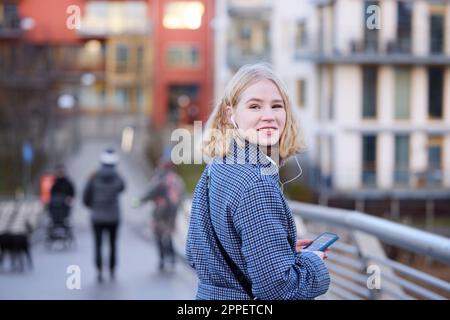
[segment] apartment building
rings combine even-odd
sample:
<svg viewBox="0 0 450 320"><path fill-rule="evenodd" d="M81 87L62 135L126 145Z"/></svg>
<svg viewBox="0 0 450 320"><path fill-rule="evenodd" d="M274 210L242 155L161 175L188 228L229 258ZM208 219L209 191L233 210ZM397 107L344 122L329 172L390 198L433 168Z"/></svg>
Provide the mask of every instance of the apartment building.
<svg viewBox="0 0 450 320"><path fill-rule="evenodd" d="M362 0L320 0L296 1L218 0L217 30L228 30L225 36L216 38L216 95L220 94L224 85L236 68L245 63L264 60L272 63L276 71L286 83L304 131L308 147L303 163L308 173L308 180L320 193L349 195L353 197L414 197L445 196L450 186L450 7L449 1L401 0L366 1ZM233 59L237 54L249 52L249 57ZM240 26L239 16L247 17Z"/></svg>
<svg viewBox="0 0 450 320"><path fill-rule="evenodd" d="M385 191L420 196L447 192L450 185L450 96L450 23L450 7L448 1L400 1L384 0L376 1L336 0L336 1L310 1L316 22L309 25L303 46L298 48L297 59L313 65L316 71L316 79L306 79L316 83L318 90L309 94L315 95L316 102L305 106L316 109L313 116L317 125L313 138L316 152L314 159L322 182L339 191L376 193Z"/></svg>

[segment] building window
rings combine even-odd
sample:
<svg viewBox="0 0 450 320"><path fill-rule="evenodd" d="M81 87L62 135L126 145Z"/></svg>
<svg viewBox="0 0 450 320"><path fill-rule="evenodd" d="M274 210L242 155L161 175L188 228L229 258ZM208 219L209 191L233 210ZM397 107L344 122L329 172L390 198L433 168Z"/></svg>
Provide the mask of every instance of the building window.
<svg viewBox="0 0 450 320"><path fill-rule="evenodd" d="M199 104L200 86L196 84L183 84L169 85L169 92L168 90L169 98L168 113L169 121L174 124L191 124L198 119L200 109Z"/></svg>
<svg viewBox="0 0 450 320"><path fill-rule="evenodd" d="M363 185L371 187L375 186L376 182L376 169L377 147L377 140L375 135L364 135L362 138L362 181Z"/></svg>
<svg viewBox="0 0 450 320"><path fill-rule="evenodd" d="M430 185L440 185L442 182L442 178L443 174L442 170L443 156L443 136L430 136L428 139L428 145L427 149L428 157L427 183Z"/></svg>
<svg viewBox="0 0 450 320"><path fill-rule="evenodd" d="M442 4L431 4L430 7L430 50L432 54L442 54L444 49L445 23L445 11L446 7Z"/></svg>
<svg viewBox="0 0 450 320"><path fill-rule="evenodd" d="M136 54L137 64L137 70L144 70L145 66L145 50L143 46L141 45L140 44L137 48Z"/></svg>
<svg viewBox="0 0 450 320"><path fill-rule="evenodd" d="M322 121L333 120L335 111L334 108L334 68L335 67L331 66L320 67L319 72L320 81L319 90L319 102L318 118Z"/></svg>
<svg viewBox="0 0 450 320"><path fill-rule="evenodd" d="M270 60L270 41L269 37L270 31L270 25L268 21L264 20L257 20L245 17L233 17L232 20L229 32L228 42L229 48L227 57L230 65L236 66L254 62L260 60L266 61Z"/></svg>
<svg viewBox="0 0 450 320"><path fill-rule="evenodd" d="M128 88L122 87L118 87L117 86L115 94L116 93L115 101L116 111L120 111L123 112L128 111L128 108L130 104L130 89Z"/></svg>
<svg viewBox="0 0 450 320"><path fill-rule="evenodd" d="M307 37L306 21L299 21L296 26L295 45L295 53L299 53L306 49L308 40Z"/></svg>
<svg viewBox="0 0 450 320"><path fill-rule="evenodd" d="M409 185L409 161L410 157L409 140L409 135L396 135L395 138L395 160L394 177L394 181L395 185Z"/></svg>
<svg viewBox="0 0 450 320"><path fill-rule="evenodd" d="M377 114L376 115L377 95L377 67L369 67L365 66L367 67L363 67L363 109L362 115L363 119L371 119L376 118Z"/></svg>
<svg viewBox="0 0 450 320"><path fill-rule="evenodd" d="M88 40L84 45L81 50L75 48L70 51L65 49L66 56L64 61L65 65L70 66L73 62L77 60L76 55L78 55L78 60L81 68L86 69L103 69L105 61L105 46L101 44L101 42L97 40Z"/></svg>
<svg viewBox="0 0 450 320"><path fill-rule="evenodd" d="M168 29L189 29L194 30L200 28L202 23L202 18L205 11L204 4L198 1L174 1L166 3L165 8L163 23L164 27Z"/></svg>
<svg viewBox="0 0 450 320"><path fill-rule="evenodd" d="M333 172L333 165L332 158L333 160L334 149L333 138L329 136L318 136L317 138L318 148L317 146L318 154L318 180L319 184L318 187L323 190L332 188L333 184L332 174Z"/></svg>
<svg viewBox="0 0 450 320"><path fill-rule="evenodd" d="M302 79L297 81L297 102L299 107L303 107L305 106L305 102L306 96L305 98L306 90L306 81Z"/></svg>
<svg viewBox="0 0 450 320"><path fill-rule="evenodd" d="M129 49L126 45L122 44L120 44L116 46L116 72L119 73L123 73L127 72L128 68L129 53Z"/></svg>
<svg viewBox="0 0 450 320"><path fill-rule="evenodd" d="M428 110L429 118L434 119L441 119L443 116L443 109L444 87L444 69L439 67L431 67L428 71Z"/></svg>
<svg viewBox="0 0 450 320"><path fill-rule="evenodd" d="M397 37L398 51L408 53L411 51L412 41L412 19L413 1L399 1L397 4Z"/></svg>
<svg viewBox="0 0 450 320"><path fill-rule="evenodd" d="M11 28L19 28L20 26L20 17L19 19L17 4L13 3L3 3L5 4L0 4L0 27Z"/></svg>
<svg viewBox="0 0 450 320"><path fill-rule="evenodd" d="M200 66L200 56L198 47L192 46L172 46L168 48L167 55L167 63L168 67L175 68L194 68Z"/></svg>
<svg viewBox="0 0 450 320"><path fill-rule="evenodd" d="M135 34L144 34L148 32L148 23L147 10L148 4L143 1L86 1L83 19L82 20L80 32L83 35L93 35L118 34L132 33Z"/></svg>
<svg viewBox="0 0 450 320"><path fill-rule="evenodd" d="M411 70L408 68L399 67L395 69L395 120L406 120L410 118L410 113L411 91Z"/></svg>
<svg viewBox="0 0 450 320"><path fill-rule="evenodd" d="M103 97L104 91L104 85L100 83L95 84L88 86L81 86L79 92L80 92L79 96L80 106L83 108L88 109L99 110L104 103Z"/></svg>
<svg viewBox="0 0 450 320"><path fill-rule="evenodd" d="M139 113L145 113L146 105L146 98L144 89L140 86L136 88L136 95L137 109Z"/></svg>

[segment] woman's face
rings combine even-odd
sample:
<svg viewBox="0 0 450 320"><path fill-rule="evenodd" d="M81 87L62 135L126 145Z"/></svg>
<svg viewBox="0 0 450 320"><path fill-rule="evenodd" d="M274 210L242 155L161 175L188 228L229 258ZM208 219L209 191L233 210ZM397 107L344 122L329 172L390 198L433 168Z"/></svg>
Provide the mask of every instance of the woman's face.
<svg viewBox="0 0 450 320"><path fill-rule="evenodd" d="M249 86L242 94L238 103L235 108L228 106L228 114L230 122L233 124L233 118L237 125L240 133L243 136L251 143L263 146L272 146L278 143L286 123L286 109L279 90L273 82L266 79L262 79Z"/></svg>

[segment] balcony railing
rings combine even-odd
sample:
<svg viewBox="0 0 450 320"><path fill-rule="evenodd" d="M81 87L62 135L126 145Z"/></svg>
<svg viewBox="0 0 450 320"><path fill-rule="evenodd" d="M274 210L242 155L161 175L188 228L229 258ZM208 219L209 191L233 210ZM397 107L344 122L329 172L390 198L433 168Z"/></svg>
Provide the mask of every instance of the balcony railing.
<svg viewBox="0 0 450 320"><path fill-rule="evenodd" d="M412 40L407 38L403 39L384 42L378 40L366 39L354 39L348 40L346 46L338 48L332 39L325 41L323 37L309 35L307 38L302 41L302 45L294 48L294 55L297 60L308 60L319 63L366 64L407 64L446 65L450 64L450 54L445 52L443 44L439 45L438 41L445 41L434 38L429 41L429 54L420 55L413 52Z"/></svg>
<svg viewBox="0 0 450 320"><path fill-rule="evenodd" d="M21 36L22 35L22 31L20 23L20 18L16 16L7 16L2 20L0 22L0 38L16 38Z"/></svg>
<svg viewBox="0 0 450 320"><path fill-rule="evenodd" d="M228 49L227 61L230 66L238 68L239 67L246 64L260 62L258 61L271 62L271 55L270 50L266 50L261 52L257 51L251 51L243 50L236 46L236 47Z"/></svg>
<svg viewBox="0 0 450 320"><path fill-rule="evenodd" d="M448 194L450 178L450 171L445 171L441 168L431 168L420 171L407 168L394 168L391 172L389 182L384 181L382 187L379 183L378 176L383 174L383 179L387 179L384 172L380 172L374 165L367 165L361 170L360 177L360 182L355 186L351 187L339 185L343 182L336 181L336 175L328 175L322 174L318 168L313 166L307 171L309 179L308 183L311 188L322 193L324 192L331 195L346 194L355 196L360 194L363 195L385 197L393 196L397 195L401 197L414 197L423 198L429 196L436 196L440 198ZM345 172L340 167L338 175L347 175L356 179L357 173L352 168Z"/></svg>

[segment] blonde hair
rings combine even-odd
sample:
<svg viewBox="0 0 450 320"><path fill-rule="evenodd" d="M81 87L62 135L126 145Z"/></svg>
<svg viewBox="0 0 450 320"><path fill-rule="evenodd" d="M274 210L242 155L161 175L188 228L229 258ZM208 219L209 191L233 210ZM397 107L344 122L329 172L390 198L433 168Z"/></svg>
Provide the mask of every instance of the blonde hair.
<svg viewBox="0 0 450 320"><path fill-rule="evenodd" d="M251 65L245 65L239 69L226 86L223 97L218 101L205 125L205 133L202 139L202 152L209 157L223 157L228 153L231 141L236 135L236 129L229 122L227 116L226 107L231 105L234 109L238 103L243 92L251 85L259 81L264 79L272 81L278 89L283 100L286 112L286 125L280 138L279 147L279 155L281 160L285 160L296 153L303 151L305 147L303 136L300 129L290 100L285 87L281 80L276 76L269 65L265 63L258 63Z"/></svg>

